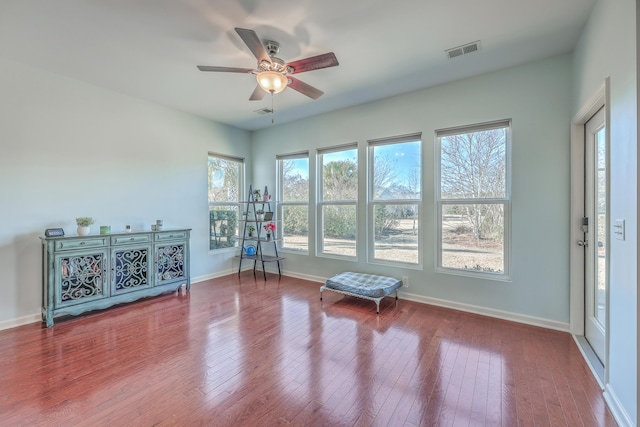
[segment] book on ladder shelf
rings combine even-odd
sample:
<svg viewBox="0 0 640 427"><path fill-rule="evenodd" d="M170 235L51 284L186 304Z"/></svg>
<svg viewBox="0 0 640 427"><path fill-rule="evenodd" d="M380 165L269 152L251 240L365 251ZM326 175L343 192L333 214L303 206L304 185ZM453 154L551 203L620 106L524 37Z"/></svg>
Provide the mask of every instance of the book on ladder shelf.
<svg viewBox="0 0 640 427"><path fill-rule="evenodd" d="M272 201L266 185L262 196L259 189L254 190L250 184L246 202L241 202L243 207L240 231L241 247L238 274L240 275L244 260L253 261L253 271L255 277L257 264L261 264L264 280L267 279L265 267L265 263L276 263L279 277L281 277L281 270L280 261L285 259L278 254L278 242L282 240L277 237L281 222L276 216L277 211L276 206L277 202ZM266 248L268 252L267 255L262 251Z"/></svg>

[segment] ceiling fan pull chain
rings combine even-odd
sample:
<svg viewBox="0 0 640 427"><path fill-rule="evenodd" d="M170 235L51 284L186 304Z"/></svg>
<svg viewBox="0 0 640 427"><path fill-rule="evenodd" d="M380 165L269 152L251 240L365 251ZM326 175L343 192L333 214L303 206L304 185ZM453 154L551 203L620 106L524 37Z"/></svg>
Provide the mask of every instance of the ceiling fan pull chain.
<svg viewBox="0 0 640 427"><path fill-rule="evenodd" d="M273 101L274 95L273 97L274 93L275 92L271 91L271 102L272 106L271 110L272 120L272 124L274 124L274 99Z"/></svg>

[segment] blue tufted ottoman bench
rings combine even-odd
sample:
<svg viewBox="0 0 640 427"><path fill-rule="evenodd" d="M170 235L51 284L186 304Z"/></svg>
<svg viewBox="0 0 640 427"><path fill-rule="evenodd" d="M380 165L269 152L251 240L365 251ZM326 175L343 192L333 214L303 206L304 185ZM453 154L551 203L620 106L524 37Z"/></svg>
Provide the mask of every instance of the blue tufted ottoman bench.
<svg viewBox="0 0 640 427"><path fill-rule="evenodd" d="M397 291L402 285L402 281L391 277L351 272L344 272L327 279L324 285L320 287L320 298L322 301L322 291L327 290L351 296L367 299L376 302L377 308L376 312L379 314L379 305L381 300L385 297L395 292L395 298L398 299L398 295Z"/></svg>

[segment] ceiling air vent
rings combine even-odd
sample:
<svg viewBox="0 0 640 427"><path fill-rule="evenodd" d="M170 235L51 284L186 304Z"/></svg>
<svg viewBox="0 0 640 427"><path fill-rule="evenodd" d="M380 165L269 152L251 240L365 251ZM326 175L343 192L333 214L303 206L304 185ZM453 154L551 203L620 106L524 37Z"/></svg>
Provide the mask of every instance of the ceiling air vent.
<svg viewBox="0 0 640 427"><path fill-rule="evenodd" d="M448 59L452 59L456 57L476 52L480 49L480 41L476 41L464 45L445 50L445 52L447 55Z"/></svg>
<svg viewBox="0 0 640 427"><path fill-rule="evenodd" d="M264 108L256 110L253 111L258 114L263 115L269 114L273 112L273 110L267 107L264 107Z"/></svg>

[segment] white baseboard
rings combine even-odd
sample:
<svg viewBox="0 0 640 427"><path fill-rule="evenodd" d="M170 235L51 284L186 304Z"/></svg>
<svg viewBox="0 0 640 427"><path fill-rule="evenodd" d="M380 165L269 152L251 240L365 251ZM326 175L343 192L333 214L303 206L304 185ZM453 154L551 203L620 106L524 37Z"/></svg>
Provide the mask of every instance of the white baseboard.
<svg viewBox="0 0 640 427"><path fill-rule="evenodd" d="M286 276L314 282L323 283L326 281L326 278L315 276L305 274L291 271L287 271L283 270L283 275L287 275Z"/></svg>
<svg viewBox="0 0 640 427"><path fill-rule="evenodd" d="M401 287L398 298L416 302L478 314L501 319L565 332L569 332L569 323L559 322L547 319L530 316L473 305L434 298L403 292ZM298 272L288 271L283 270L283 275L287 276L320 283L324 283L327 278L303 274ZM271 270L267 269L268 273Z"/></svg>
<svg viewBox="0 0 640 427"><path fill-rule="evenodd" d="M467 312L510 321L561 331L565 332L569 332L569 324L531 316L473 305L434 298L403 292L401 287L399 294L399 298L431 305Z"/></svg>
<svg viewBox="0 0 640 427"><path fill-rule="evenodd" d="M34 314L25 316L13 319L10 319L0 322L0 331L32 323L42 322L41 313L36 313ZM230 269L225 271L220 271L213 274L204 275L196 277L192 277L192 284L197 284L197 283L224 276L235 273L237 273L237 269Z"/></svg>
<svg viewBox="0 0 640 427"><path fill-rule="evenodd" d="M603 392L605 388L604 381L604 367L601 363L597 357L595 353L588 343L584 336L579 336L574 334L573 338L587 365L590 369L594 377L598 383Z"/></svg>
<svg viewBox="0 0 640 427"><path fill-rule="evenodd" d="M631 427L636 425L632 421L630 416L625 410L611 386L612 385L608 384L607 385L604 392L604 397L607 404L617 422L620 427Z"/></svg>
<svg viewBox="0 0 640 427"><path fill-rule="evenodd" d="M326 282L326 278L304 274L298 272L281 269L281 274L284 276L310 281L322 283ZM271 265L266 265L265 269L267 273L278 274L277 266L276 268ZM208 277L202 280L208 280L209 278L220 277L228 274L237 273L237 269L220 274L216 274L215 276ZM244 268L243 271L252 270L252 266L248 268ZM256 271L260 272L262 271L259 267Z"/></svg>
<svg viewBox="0 0 640 427"><path fill-rule="evenodd" d="M20 326L33 323L39 322L43 321L42 320L40 312L35 314L29 315L13 319L11 319L0 322L0 330L4 330L9 329Z"/></svg>
<svg viewBox="0 0 640 427"><path fill-rule="evenodd" d="M209 280L225 276L232 274L237 273L237 269L229 269L222 271L218 271L214 273L199 276L191 278L191 285L195 284ZM245 270L247 269L243 269L243 271Z"/></svg>
<svg viewBox="0 0 640 427"><path fill-rule="evenodd" d="M411 301L453 309L521 323L565 332L569 332L569 324L536 317L509 312L472 305L407 293L400 290L399 294L399 298ZM0 322L0 330L6 329L34 322L41 321L41 314L36 314ZM228 269L210 274L192 277L191 283L196 284L227 275L236 273L237 269ZM304 280L321 283L325 282L326 278L304 274L302 273L282 270L283 275ZM266 272L277 274L277 269L267 267Z"/></svg>

